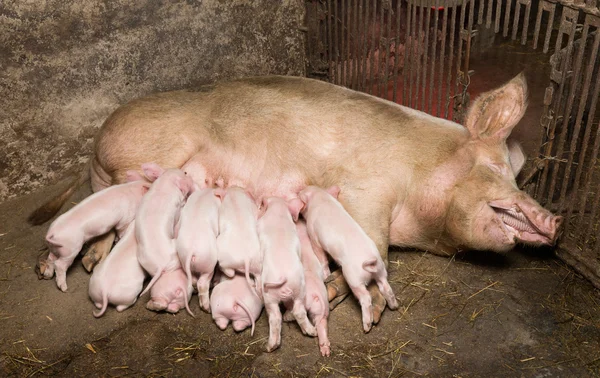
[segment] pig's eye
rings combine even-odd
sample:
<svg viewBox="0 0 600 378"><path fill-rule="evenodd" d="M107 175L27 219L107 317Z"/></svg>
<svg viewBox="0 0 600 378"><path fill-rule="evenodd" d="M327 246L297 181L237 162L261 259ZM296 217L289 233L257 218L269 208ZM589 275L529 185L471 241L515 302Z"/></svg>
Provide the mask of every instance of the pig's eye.
<svg viewBox="0 0 600 378"><path fill-rule="evenodd" d="M508 169L506 166L499 164L489 163L488 166L492 171L501 175L504 176L508 174Z"/></svg>

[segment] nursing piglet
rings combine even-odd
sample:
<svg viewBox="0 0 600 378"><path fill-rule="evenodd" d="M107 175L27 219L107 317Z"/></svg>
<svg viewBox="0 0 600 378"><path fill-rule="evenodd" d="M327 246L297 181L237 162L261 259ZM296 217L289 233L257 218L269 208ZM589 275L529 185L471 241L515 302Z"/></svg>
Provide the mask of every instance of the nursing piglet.
<svg viewBox="0 0 600 378"><path fill-rule="evenodd" d="M133 221L127 228L123 236L116 244L109 255L95 268L90 279L89 286L89 295L95 305L100 310L92 312L95 317L99 317L103 315L107 308L108 304L115 305L118 312L123 311L134 304L143 288L143 284L146 274L144 270L139 263L137 257L137 242L134 229L135 227Z"/></svg>
<svg viewBox="0 0 600 378"><path fill-rule="evenodd" d="M194 182L179 169L170 169L164 170L155 163L144 163L142 167L143 172L153 183L151 187L140 204L135 221L135 230L138 246L137 256L141 265L153 278L144 290L141 295L152 288L151 298L146 307L152 310L167 310L173 313L180 302L185 301L186 310L192 314L187 301L183 300L174 301L173 298L189 298L187 279L181 267L176 249L175 234L175 227L186 199L194 187Z"/></svg>
<svg viewBox="0 0 600 378"><path fill-rule="evenodd" d="M268 353L281 345L281 326L282 318L278 303L282 302L298 323L303 333L312 336L316 336L316 331L313 325L309 322L304 304L305 298L305 283L304 272L300 257L300 243L294 223L298 218L298 214L303 205L302 201L295 199L287 203L282 198L270 197L263 201L265 212L258 222L258 231L263 258L263 266L261 278L264 303L268 315L270 328L267 349Z"/></svg>
<svg viewBox="0 0 600 378"><path fill-rule="evenodd" d="M150 184L143 181L134 181L127 183L113 186L97 192L86 198L67 212L58 217L51 225L46 235L46 239L50 252L43 273L45 278L50 279L56 271L56 284L62 292L67 291L66 272L82 248L83 244L94 237L105 234L115 227L120 235L133 220L141 200L145 193L149 190Z"/></svg>
<svg viewBox="0 0 600 378"><path fill-rule="evenodd" d="M241 331L251 325L251 335L253 335L255 327L255 321L259 318L263 305L262 301L251 291L246 282L244 276L236 273L232 279L224 277L213 289L210 298L210 305L213 319L219 328L222 330L226 329L230 320L235 331Z"/></svg>
<svg viewBox="0 0 600 378"><path fill-rule="evenodd" d="M219 208L222 202L213 189L207 188L193 192L182 209L178 227L178 235L176 241L176 248L181 263L186 273L189 287L192 282L192 276L196 282L200 306L210 313L209 288L217 261L217 245L216 241L219 231Z"/></svg>
<svg viewBox="0 0 600 378"><path fill-rule="evenodd" d="M346 211L336 198L339 193L339 187L331 187L327 191L315 186L309 186L299 193L299 197L305 204L302 213L306 221L309 236L312 241L329 253L336 262L341 266L343 275L352 291L361 304L363 328L366 333L370 330L373 322L373 311L371 297L366 287L371 281L375 280L390 309L395 309L399 306L387 279L387 270L374 242L364 231L360 226Z"/></svg>
<svg viewBox="0 0 600 378"><path fill-rule="evenodd" d="M217 239L218 261L220 269L229 277L233 277L236 271L245 273L248 285L252 286L249 275L252 274L257 282L255 287L259 289L260 274L262 267L262 260L261 249L257 231L258 208L255 202L243 188L236 186L232 186L225 190L217 188L216 192L222 199L219 216L219 235Z"/></svg>
<svg viewBox="0 0 600 378"><path fill-rule="evenodd" d="M306 293L304 303L308 315L316 328L320 349L322 356L330 356L330 342L328 338L327 322L329 313L329 306L327 290L324 281L323 269L319 260L313 249L311 241L307 232L306 223L301 220L296 223L296 228L301 247L301 261L303 266L304 272ZM284 314L284 320L287 321L293 320L293 316L289 311Z"/></svg>

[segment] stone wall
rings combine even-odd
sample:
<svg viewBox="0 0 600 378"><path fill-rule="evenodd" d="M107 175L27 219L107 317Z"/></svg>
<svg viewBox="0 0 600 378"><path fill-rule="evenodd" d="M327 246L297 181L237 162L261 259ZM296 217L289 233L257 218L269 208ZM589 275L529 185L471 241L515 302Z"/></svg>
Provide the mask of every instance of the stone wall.
<svg viewBox="0 0 600 378"><path fill-rule="evenodd" d="M304 35L298 28L304 21L304 2L300 0L198 0L176 1L144 0L3 0L0 4L0 141L0 202L9 198L25 194L59 179L68 171L83 166L88 159L96 132L106 117L121 104L151 92L168 90L225 79L267 74L304 75Z"/></svg>

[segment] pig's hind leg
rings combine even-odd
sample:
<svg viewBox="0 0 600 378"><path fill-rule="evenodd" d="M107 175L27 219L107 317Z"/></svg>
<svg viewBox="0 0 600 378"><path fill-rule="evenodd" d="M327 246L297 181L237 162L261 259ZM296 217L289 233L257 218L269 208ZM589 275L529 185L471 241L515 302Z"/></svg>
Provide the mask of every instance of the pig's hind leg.
<svg viewBox="0 0 600 378"><path fill-rule="evenodd" d="M317 332L315 328L308 319L306 309L304 305L304 298L296 298L293 303L292 312L293 316L296 320L300 327L303 333L310 336L316 336Z"/></svg>
<svg viewBox="0 0 600 378"><path fill-rule="evenodd" d="M364 332L367 333L369 332L372 326L373 322L373 307L370 293L364 285L359 284L359 285L351 287L354 294L358 300L361 306L363 327Z"/></svg>
<svg viewBox="0 0 600 378"><path fill-rule="evenodd" d="M265 300L265 308L267 312L269 321L269 335L267 347L267 352L271 352L279 347L281 343L281 336L282 316L279 307L279 303L275 301Z"/></svg>
<svg viewBox="0 0 600 378"><path fill-rule="evenodd" d="M210 284L214 274L214 270L209 273L202 274L198 280L197 283L198 296L200 307L204 310L209 313L211 312L210 307L209 290Z"/></svg>
<svg viewBox="0 0 600 378"><path fill-rule="evenodd" d="M58 287L61 291L66 292L68 288L66 281L66 272L68 268L72 265L74 258L68 258L62 257L57 259L54 263L54 267L56 275L56 283Z"/></svg>

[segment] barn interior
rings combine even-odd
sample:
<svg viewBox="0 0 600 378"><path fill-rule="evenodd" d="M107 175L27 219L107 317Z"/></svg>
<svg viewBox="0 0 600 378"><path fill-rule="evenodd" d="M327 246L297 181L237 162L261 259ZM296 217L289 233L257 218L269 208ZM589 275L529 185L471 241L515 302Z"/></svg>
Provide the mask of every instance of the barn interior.
<svg viewBox="0 0 600 378"><path fill-rule="evenodd" d="M168 2L119 0L106 2L51 0L44 2L4 1L0 7L0 91L5 104L0 109L0 368L3 376L419 376L600 376L600 242L595 241L600 221L598 153L600 111L596 110L600 88L598 48L600 17L596 1L464 0L447 1L295 0L176 1ZM269 354L265 350L269 325L264 310L253 333L218 329L210 315L201 310L195 295L190 303L195 319L184 311L174 314L146 310L144 297L122 314L110 307L102 318L92 317L93 305L88 296L89 275L78 258L68 272L69 290L61 293L52 280L38 279L35 269L39 256L47 252L44 238L50 222L35 227L27 223L28 214L67 185L75 173L85 168L98 128L118 106L147 94L238 78L273 74L311 77L356 89L460 123L466 107L477 95L501 85L524 70L529 88L529 109L511 137L521 143L528 159L516 183L547 207L569 219L557 248L518 247L505 254L471 250L448 258L425 251L390 249L389 278L401 306L396 312L387 309L370 333L362 332L358 301L351 295L331 312L328 323L333 355L321 357L316 339L303 336L296 323L283 323L281 348ZM61 214L92 193L85 184L70 199ZM437 70L450 61L444 73Z"/></svg>

